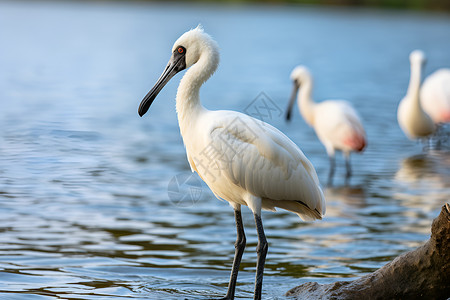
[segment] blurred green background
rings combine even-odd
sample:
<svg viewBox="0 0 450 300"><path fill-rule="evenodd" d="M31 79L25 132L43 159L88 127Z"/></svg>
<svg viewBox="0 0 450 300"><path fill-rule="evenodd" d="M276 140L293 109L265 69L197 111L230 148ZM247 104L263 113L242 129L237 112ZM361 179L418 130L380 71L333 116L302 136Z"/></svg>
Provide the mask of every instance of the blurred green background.
<svg viewBox="0 0 450 300"><path fill-rule="evenodd" d="M450 0L204 0L182 1L168 1L173 2L186 2L209 3L231 3L240 4L253 3L276 4L304 4L309 5L332 6L343 6L366 7L396 9L421 10L450 11ZM168 2L166 1L137 0L132 1L151 2ZM124 1L122 0L114 0L117 1Z"/></svg>

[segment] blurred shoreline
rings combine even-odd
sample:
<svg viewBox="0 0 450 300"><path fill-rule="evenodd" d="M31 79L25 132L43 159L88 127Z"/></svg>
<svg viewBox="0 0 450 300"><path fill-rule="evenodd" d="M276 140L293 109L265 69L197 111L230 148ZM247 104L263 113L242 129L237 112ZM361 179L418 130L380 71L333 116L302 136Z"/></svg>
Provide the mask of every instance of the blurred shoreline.
<svg viewBox="0 0 450 300"><path fill-rule="evenodd" d="M143 0L133 0L129 1L125 0L83 0L86 2L92 1L111 2L161 2L165 3L170 2L175 3L179 2L184 4L189 2L199 4L203 3L232 4L236 5L243 4L255 4L278 5L306 5L332 7L362 7L384 9L412 10L419 11L445 11L450 12L450 1L446 0L220 0L216 1L212 0L197 0L187 1L171 0L167 1Z"/></svg>
<svg viewBox="0 0 450 300"><path fill-rule="evenodd" d="M383 9L392 10L421 11L425 11L450 12L450 0L189 0L185 1L177 0L169 0L165 1L161 0L43 0L39 1L29 0L21 0L21 2L83 2L87 3L89 2L106 3L110 2L115 3L137 3L180 4L208 4L231 5L244 5L255 4L271 6L271 5L300 6L342 8L346 7L361 8ZM10 0L0 0L0 2L7 2Z"/></svg>

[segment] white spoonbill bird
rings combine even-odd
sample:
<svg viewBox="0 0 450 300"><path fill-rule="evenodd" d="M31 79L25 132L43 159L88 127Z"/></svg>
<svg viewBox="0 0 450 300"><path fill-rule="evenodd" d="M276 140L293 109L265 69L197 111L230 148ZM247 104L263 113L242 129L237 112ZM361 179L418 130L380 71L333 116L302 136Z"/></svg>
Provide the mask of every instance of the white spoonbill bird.
<svg viewBox="0 0 450 300"><path fill-rule="evenodd" d="M419 50L413 50L410 55L410 64L411 68L410 79L408 89L405 97L400 101L397 112L397 117L399 125L408 138L414 140L412 139L424 138L434 133L435 129L435 125L429 115L423 110L420 99L420 91L422 67L425 62L425 56L423 52Z"/></svg>
<svg viewBox="0 0 450 300"><path fill-rule="evenodd" d="M298 93L298 104L300 112L307 124L313 127L320 141L325 147L330 160L330 169L328 179L328 185L332 184L335 168L335 151L342 151L346 162L346 181L350 178L351 174L350 157L350 152L361 152L366 146L366 134L359 116L356 111L349 102L342 100L327 100L316 104L311 97L313 85L313 79L308 69L304 66L298 66L291 72L291 79L295 85L287 108L286 119L290 121L292 109Z"/></svg>
<svg viewBox="0 0 450 300"><path fill-rule="evenodd" d="M219 52L217 43L199 27L183 34L174 44L171 57L166 68L154 86L141 102L138 112L140 116L144 115L157 95L168 81L178 72L188 68L179 85L176 97L176 107L181 134L186 148L187 158L192 170L197 172L217 197L228 201L234 210L237 232L236 249L226 299L233 299L240 262L246 243L241 213L241 205L247 205L253 212L258 236L256 277L254 299L261 299L263 272L268 246L264 232L261 217L261 209L274 211L278 207L295 213L305 220L321 219L325 211L325 202L315 169L298 147L280 131L270 125L244 114L232 111L209 111L201 105L199 97L200 86L215 72L219 62Z"/></svg>
<svg viewBox="0 0 450 300"><path fill-rule="evenodd" d="M420 93L420 101L423 109L431 118L435 124L450 123L450 68L442 68L429 75L423 82Z"/></svg>

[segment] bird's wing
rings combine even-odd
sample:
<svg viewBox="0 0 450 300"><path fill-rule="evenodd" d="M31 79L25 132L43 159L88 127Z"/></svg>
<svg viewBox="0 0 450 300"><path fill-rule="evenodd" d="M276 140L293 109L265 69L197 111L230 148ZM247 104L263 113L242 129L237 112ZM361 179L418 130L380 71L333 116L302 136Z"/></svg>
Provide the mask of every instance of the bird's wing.
<svg viewBox="0 0 450 300"><path fill-rule="evenodd" d="M330 141L335 147L343 149L350 148L360 149L364 148L366 136L361 120L358 114L351 104L343 100L330 100L320 103L317 107L315 129L321 139Z"/></svg>
<svg viewBox="0 0 450 300"><path fill-rule="evenodd" d="M353 129L358 133L364 136L365 136L365 131L363 127L361 119L357 112L350 103L346 103L346 107L344 113L346 117L346 118Z"/></svg>
<svg viewBox="0 0 450 300"><path fill-rule="evenodd" d="M243 114L233 112L212 115L214 125L209 132L209 143L223 155L216 161L220 170L220 175L256 196L276 201L300 201L311 209L316 210L320 213L325 213L325 204L323 195L315 169L299 148L284 134L272 126Z"/></svg>

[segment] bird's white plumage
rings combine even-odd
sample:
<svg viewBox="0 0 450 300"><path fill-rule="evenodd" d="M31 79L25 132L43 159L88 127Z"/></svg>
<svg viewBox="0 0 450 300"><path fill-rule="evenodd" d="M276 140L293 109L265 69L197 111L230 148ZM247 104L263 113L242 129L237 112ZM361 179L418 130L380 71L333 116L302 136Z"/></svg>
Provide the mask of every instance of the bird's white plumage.
<svg viewBox="0 0 450 300"><path fill-rule="evenodd" d="M313 127L319 139L325 147L331 157L337 149L348 155L351 151L362 151L366 144L366 134L359 116L357 112L349 102L342 100L327 100L322 102L316 103L311 98L313 79L308 69L304 66L298 66L291 72L291 78L300 85L300 90L298 94L298 101L299 109L303 117L308 124Z"/></svg>
<svg viewBox="0 0 450 300"><path fill-rule="evenodd" d="M318 103L315 108L316 113L315 122L315 130L320 140L326 147L328 152L334 152L334 149L348 153L352 151L357 151L365 146L365 132L360 118L356 111L349 102L342 100L329 100Z"/></svg>
<svg viewBox="0 0 450 300"><path fill-rule="evenodd" d="M195 169L217 196L223 199L245 205L245 194L249 193L262 199L262 209L273 210L278 207L295 211L304 219L310 220L318 217L325 212L325 203L314 168L302 152L294 143L278 130L272 126L240 113L229 111L211 111L200 117L198 121L201 126L206 125L194 145L186 144L191 161ZM313 210L312 215L310 209L305 209L304 205L294 202L299 200ZM287 205L286 201L294 201L291 206Z"/></svg>
<svg viewBox="0 0 450 300"><path fill-rule="evenodd" d="M436 71L430 75L424 80L420 93L420 99L423 109L431 118L435 124L444 123L450 123L450 69L443 68Z"/></svg>
<svg viewBox="0 0 450 300"><path fill-rule="evenodd" d="M420 98L421 74L423 65L425 60L424 52L417 50L410 53L410 63L411 67L410 80L406 96L400 101L397 113L398 122L401 128L408 138L413 139L426 137L434 133L435 129L435 126L432 120L424 110L421 105Z"/></svg>
<svg viewBox="0 0 450 300"><path fill-rule="evenodd" d="M249 206L255 214L260 214L260 208L274 210L277 206L296 213L305 220L319 219L325 212L325 200L314 168L302 152L288 137L272 126L241 113L230 111L208 111L199 102L199 87L214 73L219 61L217 44L198 27L186 33L175 42L174 49L180 45L184 46L189 57L185 60L188 68L190 66L179 85L176 101L180 129L192 170L196 171L207 184L217 197L224 199L235 207L240 204Z"/></svg>

